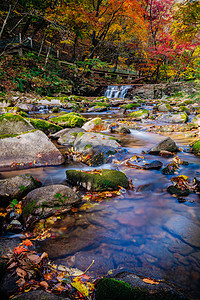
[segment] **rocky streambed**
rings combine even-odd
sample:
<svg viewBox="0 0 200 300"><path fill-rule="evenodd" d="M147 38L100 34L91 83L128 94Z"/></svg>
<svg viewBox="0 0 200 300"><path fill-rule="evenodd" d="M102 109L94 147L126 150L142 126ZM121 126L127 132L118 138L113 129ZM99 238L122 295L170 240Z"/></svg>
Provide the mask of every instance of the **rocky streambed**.
<svg viewBox="0 0 200 300"><path fill-rule="evenodd" d="M60 114L53 118L54 115L44 115L39 124L29 119L32 114L23 117L9 114L0 116L2 128L10 128L6 135L2 129L0 143L1 155L0 166L1 170L0 179L1 219L4 237L11 239L14 234L28 233L37 236L35 247L39 253L46 252L56 265L85 270L90 266L88 273L95 278L108 275L125 281L135 286L142 277L136 276L150 277L174 287L190 299L199 299L200 295L199 285L200 279L200 252L199 183L200 168L199 151L199 127L198 102L189 96L184 98L174 98L159 100L112 100L111 106L107 99L102 100L105 105L101 104L89 113L87 105L80 114ZM22 213L11 207L5 215L5 207L14 203L12 199L17 199L16 205L21 204ZM154 284L141 282L143 288L151 289ZM186 109L181 108L184 101ZM105 107L101 112L99 107ZM164 285L161 290L167 289ZM162 287L160 282L157 286Z"/></svg>

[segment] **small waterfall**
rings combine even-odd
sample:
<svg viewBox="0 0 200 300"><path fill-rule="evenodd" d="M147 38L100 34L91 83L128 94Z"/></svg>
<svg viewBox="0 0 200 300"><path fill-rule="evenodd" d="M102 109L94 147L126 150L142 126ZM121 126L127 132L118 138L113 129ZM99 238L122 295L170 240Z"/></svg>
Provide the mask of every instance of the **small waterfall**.
<svg viewBox="0 0 200 300"><path fill-rule="evenodd" d="M105 93L105 97L110 98L122 98L124 99L129 89L133 87L130 85L125 85L123 86L108 86L106 91Z"/></svg>

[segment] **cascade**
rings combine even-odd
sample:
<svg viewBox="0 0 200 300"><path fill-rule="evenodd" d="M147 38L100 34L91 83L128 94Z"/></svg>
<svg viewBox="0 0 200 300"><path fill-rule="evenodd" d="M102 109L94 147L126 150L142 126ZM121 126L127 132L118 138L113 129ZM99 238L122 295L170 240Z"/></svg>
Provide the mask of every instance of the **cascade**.
<svg viewBox="0 0 200 300"><path fill-rule="evenodd" d="M124 99L129 89L133 87L130 85L119 86L115 85L117 86L108 86L106 91L105 93L105 97L110 98L122 98Z"/></svg>

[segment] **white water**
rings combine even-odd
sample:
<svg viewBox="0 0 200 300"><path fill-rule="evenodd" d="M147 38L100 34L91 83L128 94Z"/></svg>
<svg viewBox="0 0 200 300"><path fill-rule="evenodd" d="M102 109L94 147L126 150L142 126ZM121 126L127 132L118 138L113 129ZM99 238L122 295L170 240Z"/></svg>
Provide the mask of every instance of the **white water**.
<svg viewBox="0 0 200 300"><path fill-rule="evenodd" d="M106 92L105 91L105 96L108 98L122 98L124 99L129 89L133 87L130 85L126 85L124 86L108 86Z"/></svg>

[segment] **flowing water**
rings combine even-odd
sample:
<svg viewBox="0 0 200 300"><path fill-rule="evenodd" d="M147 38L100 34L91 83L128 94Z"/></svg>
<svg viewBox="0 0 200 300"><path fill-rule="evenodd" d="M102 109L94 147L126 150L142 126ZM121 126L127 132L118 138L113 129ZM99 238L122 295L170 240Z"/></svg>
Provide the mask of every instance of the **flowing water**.
<svg viewBox="0 0 200 300"><path fill-rule="evenodd" d="M134 191L124 191L120 196L95 203L85 210L81 209L66 216L49 226L54 234L52 238L38 243L38 250L48 252L49 256L55 263L77 268L84 270L95 260L89 271L91 275L98 276L104 275L110 270L126 270L138 274L166 280L186 289L194 299L200 299L200 203L198 194L190 194L184 203L179 203L177 199L165 191L170 184L170 180L173 176L167 176L156 170L147 170L133 169L117 164L108 164L100 167L117 169L124 172L132 180L135 187ZM45 184L65 183L65 170L69 168L84 169L92 169L79 163L54 167L49 167L1 173L2 178L27 173L35 176ZM131 130L131 135L117 136L122 140L122 144L130 153L123 154L130 157L135 153L140 155L142 150L147 150L165 137L144 131ZM179 174L187 175L191 179L200 174L200 159L184 150L177 155L190 164L180 167ZM169 134L175 140L181 148L186 149L189 141L182 136ZM145 154L143 160L160 160L165 165L170 162L171 158L156 157Z"/></svg>
<svg viewBox="0 0 200 300"><path fill-rule="evenodd" d="M106 91L105 93L105 97L110 98L120 98L124 99L129 89L133 87L130 85L123 85L121 86L108 86Z"/></svg>

